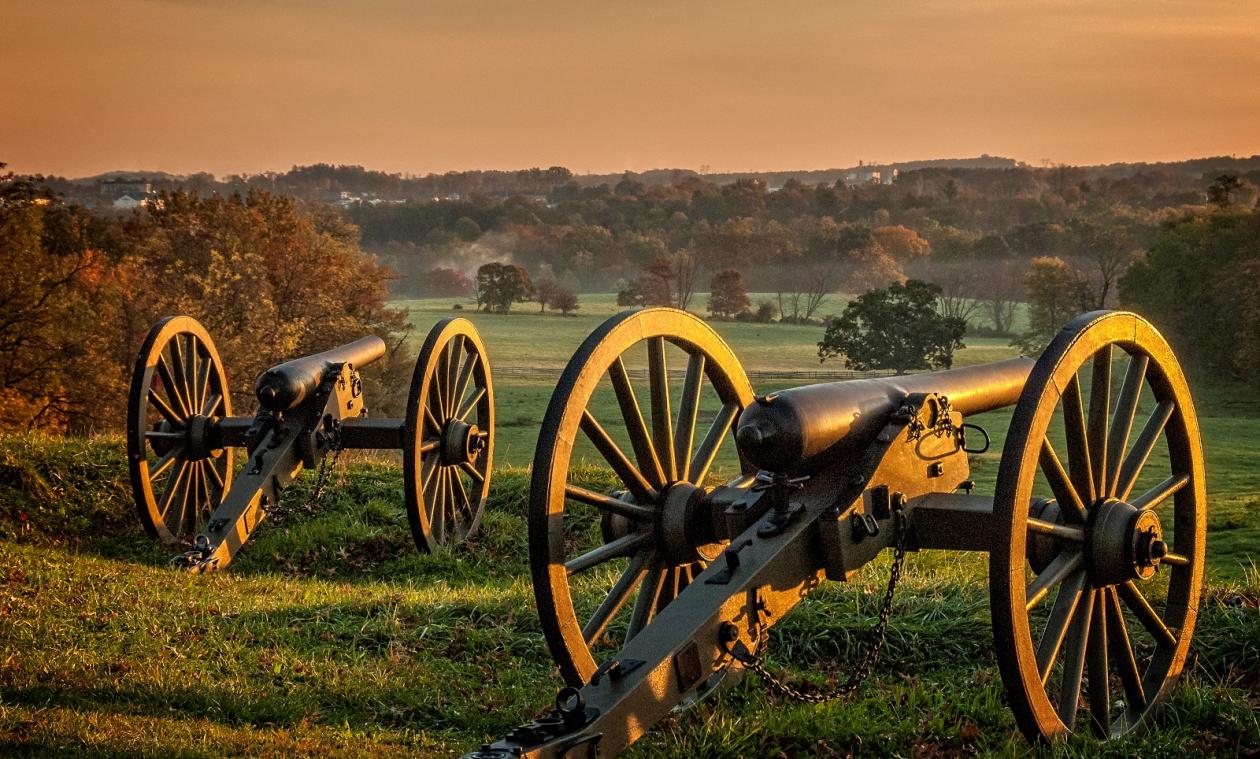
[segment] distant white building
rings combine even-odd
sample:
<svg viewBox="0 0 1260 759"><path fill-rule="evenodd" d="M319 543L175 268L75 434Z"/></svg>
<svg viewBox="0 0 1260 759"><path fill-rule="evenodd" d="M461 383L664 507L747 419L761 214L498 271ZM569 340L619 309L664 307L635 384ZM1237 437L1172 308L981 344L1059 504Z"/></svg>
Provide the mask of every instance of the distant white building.
<svg viewBox="0 0 1260 759"><path fill-rule="evenodd" d="M112 207L116 209L127 210L131 210L143 206L148 205L149 201L147 197L135 198L128 194L125 194L112 201Z"/></svg>
<svg viewBox="0 0 1260 759"><path fill-rule="evenodd" d="M878 184L891 185L899 174L899 170L891 167L878 168L870 167L861 167L856 170L847 173L844 177L844 184L849 187L872 184Z"/></svg>

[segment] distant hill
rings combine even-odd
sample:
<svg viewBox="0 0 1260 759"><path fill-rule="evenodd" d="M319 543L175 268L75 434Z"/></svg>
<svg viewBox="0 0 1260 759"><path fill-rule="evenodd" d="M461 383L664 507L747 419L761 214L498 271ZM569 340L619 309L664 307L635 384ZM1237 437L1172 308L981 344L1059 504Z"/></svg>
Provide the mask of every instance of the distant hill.
<svg viewBox="0 0 1260 759"><path fill-rule="evenodd" d="M99 182L109 179L145 179L158 191L184 189L203 193L236 193L256 187L313 201L336 202L385 202L447 200L483 195L491 197L528 196L541 198L569 182L585 187L616 184L627 177L647 185L668 185L694 176L719 185L754 178L775 189L792 180L808 184L834 184L856 171L897 171L902 177L912 172L1037 172L1062 168L1055 166L1031 166L1015 159L984 154L969 158L945 158L862 165L840 168L706 173L680 168L664 168L635 172L577 175L563 167L452 172L419 176L373 170L361 166L325 164L292 167L289 171L216 177L206 172L184 175L160 171L112 171L76 179L48 178L48 184L71 199L91 204L96 201ZM1218 156L1166 162L1142 162L1070 167L1074 176L1083 179L1116 179L1145 175L1162 175L1199 184L1202 178L1227 173L1250 177L1260 174L1260 155L1246 157Z"/></svg>
<svg viewBox="0 0 1260 759"><path fill-rule="evenodd" d="M847 174L860 170L881 171L891 169L904 172L930 168L951 169L1007 169L1025 165L1015 159L982 155L974 158L954 158L921 160L878 164L863 164L851 167L804 170L783 170L752 172L727 172L705 173L684 169L654 169L641 172L574 176L575 181L584 186L596 186L600 184L614 184L628 175L645 184L670 184L679 176L697 176L718 184L726 184L748 179L757 179L772 187L780 186L792 179L807 184L832 184L844 178Z"/></svg>

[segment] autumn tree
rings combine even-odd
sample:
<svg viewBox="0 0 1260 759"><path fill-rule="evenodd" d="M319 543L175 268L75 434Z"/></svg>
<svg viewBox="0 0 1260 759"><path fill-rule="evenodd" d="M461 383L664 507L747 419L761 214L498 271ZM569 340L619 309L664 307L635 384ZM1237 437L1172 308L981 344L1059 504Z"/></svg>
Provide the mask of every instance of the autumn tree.
<svg viewBox="0 0 1260 759"><path fill-rule="evenodd" d="M1070 318L1087 309L1089 296L1081 273L1059 257L1039 257L1031 260L1023 279L1028 305L1029 330L1013 343L1031 354L1039 353Z"/></svg>
<svg viewBox="0 0 1260 759"><path fill-rule="evenodd" d="M540 305L540 313L545 313L546 308L550 305L556 294L562 288L549 267L543 270L534 282L534 298Z"/></svg>
<svg viewBox="0 0 1260 759"><path fill-rule="evenodd" d="M562 286L558 286L553 293L550 299L549 305L555 310L560 311L563 315L568 315L572 312L580 308L577 295L573 291L566 287Z"/></svg>
<svg viewBox="0 0 1260 759"><path fill-rule="evenodd" d="M842 313L828 322L823 339L817 344L820 360L842 355L848 368L860 370L891 369L900 375L915 369L947 368L951 366L954 350L964 347L962 340L967 324L959 318L942 316L936 309L940 289L932 284L912 279L903 284L897 283L886 288L868 291L850 302Z"/></svg>
<svg viewBox="0 0 1260 759"><path fill-rule="evenodd" d="M109 326L117 324L125 287L105 250L103 228L84 209L62 204L41 187L36 178L0 175L0 261L4 261L4 276L0 278L0 430L41 430L57 432L87 432L121 418L126 388L118 365L119 353L127 341Z"/></svg>
<svg viewBox="0 0 1260 759"><path fill-rule="evenodd" d="M751 305L747 292L743 274L737 269L725 269L714 274L710 281L708 305L708 309L713 315L723 318L733 318L748 311Z"/></svg>
<svg viewBox="0 0 1260 759"><path fill-rule="evenodd" d="M483 264L478 270L476 276L478 305L486 310L501 313L509 313L512 303L529 301L533 297L534 287L527 271L517 264L497 262Z"/></svg>
<svg viewBox="0 0 1260 759"><path fill-rule="evenodd" d="M472 285L467 276L461 271L447 267L433 267L427 274L425 280L425 293L431 297L462 297L471 294Z"/></svg>
<svg viewBox="0 0 1260 759"><path fill-rule="evenodd" d="M1168 335L1180 353L1217 375L1239 379L1260 390L1260 211L1233 208L1186 216L1163 226L1146 256L1130 268L1120 285L1121 304L1147 316Z"/></svg>

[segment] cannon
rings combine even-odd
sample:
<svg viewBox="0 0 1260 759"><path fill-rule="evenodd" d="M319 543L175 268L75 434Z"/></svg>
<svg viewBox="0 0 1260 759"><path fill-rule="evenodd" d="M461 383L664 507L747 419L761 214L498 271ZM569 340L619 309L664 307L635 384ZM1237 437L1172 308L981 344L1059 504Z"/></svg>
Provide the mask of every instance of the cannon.
<svg viewBox="0 0 1260 759"><path fill-rule="evenodd" d="M140 521L152 536L185 549L171 563L197 573L226 568L266 515L280 507L281 494L305 468L319 467L315 493L321 493L327 481L329 457L349 449L401 449L406 513L417 548L424 553L465 541L478 527L490 485L494 428L493 386L486 350L472 323L462 318L447 318L432 326L415 364L405 418L368 418L359 370L386 354L385 342L374 336L274 366L259 377L255 389L258 411L255 415L234 416L226 374L213 341L202 325L188 316L173 316L156 323L142 344L133 372L128 403L127 444L130 480ZM245 453L244 465L233 466L237 449Z"/></svg>
<svg viewBox="0 0 1260 759"><path fill-rule="evenodd" d="M589 336L570 361L547 409L533 463L529 513L530 557L535 596L547 644L566 684L547 713L466 755L478 759L615 756L663 717L752 670L783 695L819 702L851 693L877 661L905 554L934 549L988 552L994 651L1017 727L1032 741L1057 741L1079 730L1110 738L1147 729L1183 669L1194 630L1205 562L1205 478L1197 421L1185 379L1169 346L1149 322L1129 312L1096 311L1069 322L1041 356L923 374L812 385L756 397L732 351L706 324L682 311L651 309L615 316ZM768 630L824 581L847 581L885 550L893 554L879 625L848 680L830 691L804 691L777 681L763 662ZM1014 406L992 496L976 493L968 455L988 447L971 417ZM592 456L607 463L620 485L596 491L575 481L576 464ZM715 460L733 476L713 482Z"/></svg>

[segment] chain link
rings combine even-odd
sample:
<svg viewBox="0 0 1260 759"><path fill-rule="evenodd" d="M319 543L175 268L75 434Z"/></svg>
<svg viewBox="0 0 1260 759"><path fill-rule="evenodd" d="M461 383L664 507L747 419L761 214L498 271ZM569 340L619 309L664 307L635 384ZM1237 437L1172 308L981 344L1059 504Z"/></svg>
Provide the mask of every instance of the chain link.
<svg viewBox="0 0 1260 759"><path fill-rule="evenodd" d="M770 690L781 696L797 701L814 704L827 703L850 695L857 690L868 677L879 660L884 645L895 591L900 578L906 553L906 542L907 532L904 512L898 510L895 514L896 524L896 536L893 561L877 624L872 631L873 641L862 657L856 669L844 683L827 691L817 692L804 692L785 683L766 668L762 654L752 652L741 657L728 647L728 652L748 669L761 677ZM766 641L766 630L762 629L758 636L757 650L761 651Z"/></svg>
<svg viewBox="0 0 1260 759"><path fill-rule="evenodd" d="M317 471L315 484L311 494L306 501L293 507L283 507L278 497L268 514L273 517L282 517L300 510L304 510L309 513L315 511L321 504L331 481L331 475L336 466L343 451L339 433L334 431L328 435L328 445L320 459Z"/></svg>

